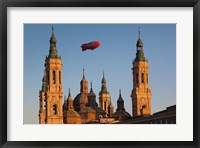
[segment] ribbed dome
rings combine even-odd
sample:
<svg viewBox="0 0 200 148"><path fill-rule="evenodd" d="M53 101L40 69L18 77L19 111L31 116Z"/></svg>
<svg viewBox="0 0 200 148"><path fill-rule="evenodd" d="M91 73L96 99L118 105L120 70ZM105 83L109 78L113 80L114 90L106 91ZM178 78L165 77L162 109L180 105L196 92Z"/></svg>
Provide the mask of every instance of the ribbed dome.
<svg viewBox="0 0 200 148"><path fill-rule="evenodd" d="M65 117L76 117L80 118L80 115L78 114L79 113L74 110L71 109L67 111L66 110Z"/></svg>
<svg viewBox="0 0 200 148"><path fill-rule="evenodd" d="M96 113L96 111L91 107L86 107L82 109L78 112L81 113L88 113L89 112Z"/></svg>
<svg viewBox="0 0 200 148"><path fill-rule="evenodd" d="M128 118L132 116L128 113L128 112L120 110L120 111L115 112L115 113L111 116L115 118L124 117Z"/></svg>
<svg viewBox="0 0 200 148"><path fill-rule="evenodd" d="M95 109L97 114L106 114L106 112L101 108L98 107Z"/></svg>

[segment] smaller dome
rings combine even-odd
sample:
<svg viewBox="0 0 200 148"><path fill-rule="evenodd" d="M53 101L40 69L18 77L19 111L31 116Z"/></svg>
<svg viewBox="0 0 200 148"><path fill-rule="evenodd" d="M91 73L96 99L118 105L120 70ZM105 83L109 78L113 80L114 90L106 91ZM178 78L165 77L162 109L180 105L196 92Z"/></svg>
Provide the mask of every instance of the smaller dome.
<svg viewBox="0 0 200 148"><path fill-rule="evenodd" d="M141 39L142 38L138 38L137 45L136 43L137 47L143 47L143 43Z"/></svg>
<svg viewBox="0 0 200 148"><path fill-rule="evenodd" d="M106 114L106 112L101 108L98 107L95 109L97 114Z"/></svg>
<svg viewBox="0 0 200 148"><path fill-rule="evenodd" d="M115 112L112 116L112 117L117 118L121 117L130 118L131 116L128 112L120 110L120 111Z"/></svg>
<svg viewBox="0 0 200 148"><path fill-rule="evenodd" d="M76 110L70 109L69 110L65 112L65 116L66 118L71 117L76 117L80 118L80 114L79 116L78 112L74 111Z"/></svg>

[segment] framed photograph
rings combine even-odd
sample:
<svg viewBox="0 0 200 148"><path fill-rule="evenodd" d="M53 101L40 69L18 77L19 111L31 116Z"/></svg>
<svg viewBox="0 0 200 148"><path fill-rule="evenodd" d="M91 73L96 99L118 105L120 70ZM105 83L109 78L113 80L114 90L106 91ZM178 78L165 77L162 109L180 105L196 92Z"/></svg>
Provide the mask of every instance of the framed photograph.
<svg viewBox="0 0 200 148"><path fill-rule="evenodd" d="M199 85L199 33L199 10L200 0L164 1L148 1L144 0L138 1L82 1L76 0L72 2L67 0L55 1L43 1L31 0L26 2L9 0L1 2L1 36L0 40L1 50L1 94L0 127L1 147L38 147L47 146L80 147L84 146L97 147L116 147L199 147L199 95L198 91Z"/></svg>

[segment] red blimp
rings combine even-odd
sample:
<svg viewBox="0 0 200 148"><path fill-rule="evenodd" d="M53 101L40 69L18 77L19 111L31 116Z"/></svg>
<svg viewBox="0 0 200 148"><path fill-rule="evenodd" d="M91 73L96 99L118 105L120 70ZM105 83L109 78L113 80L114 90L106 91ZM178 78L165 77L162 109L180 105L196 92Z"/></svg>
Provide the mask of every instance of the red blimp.
<svg viewBox="0 0 200 148"><path fill-rule="evenodd" d="M92 41L94 42L86 43L81 45L82 51L91 50L93 50L99 47L100 46L100 42L96 41Z"/></svg>

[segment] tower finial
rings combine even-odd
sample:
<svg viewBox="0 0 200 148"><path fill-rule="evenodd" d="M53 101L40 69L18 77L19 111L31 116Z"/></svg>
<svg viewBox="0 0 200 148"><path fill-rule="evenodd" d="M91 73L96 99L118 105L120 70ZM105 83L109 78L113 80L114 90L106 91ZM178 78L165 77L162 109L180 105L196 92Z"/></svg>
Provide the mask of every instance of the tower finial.
<svg viewBox="0 0 200 148"><path fill-rule="evenodd" d="M103 72L103 78L105 79L104 69Z"/></svg>
<svg viewBox="0 0 200 148"><path fill-rule="evenodd" d="M83 66L83 79L85 79L85 70Z"/></svg>
<svg viewBox="0 0 200 148"><path fill-rule="evenodd" d="M93 92L92 84L92 80L90 84L91 84L90 92Z"/></svg>
<svg viewBox="0 0 200 148"><path fill-rule="evenodd" d="M140 33L140 26L138 29L138 38L140 38L141 31Z"/></svg>
<svg viewBox="0 0 200 148"><path fill-rule="evenodd" d="M119 89L119 95L121 98L121 89Z"/></svg>
<svg viewBox="0 0 200 148"><path fill-rule="evenodd" d="M54 25L52 25L52 35L54 35Z"/></svg>
<svg viewBox="0 0 200 148"><path fill-rule="evenodd" d="M70 89L69 87L69 96L71 96Z"/></svg>
<svg viewBox="0 0 200 148"><path fill-rule="evenodd" d="M104 83L105 85L106 81L104 71L103 69L103 74L102 83Z"/></svg>

